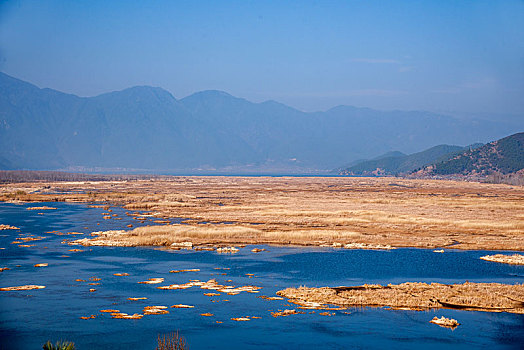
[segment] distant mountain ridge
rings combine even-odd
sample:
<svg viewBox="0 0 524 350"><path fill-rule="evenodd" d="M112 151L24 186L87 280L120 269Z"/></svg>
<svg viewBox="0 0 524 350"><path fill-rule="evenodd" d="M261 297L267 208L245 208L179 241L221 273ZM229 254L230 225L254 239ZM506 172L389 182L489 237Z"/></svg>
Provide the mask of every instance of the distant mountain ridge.
<svg viewBox="0 0 524 350"><path fill-rule="evenodd" d="M352 167L365 162L378 160L384 158L390 158L406 156L406 154L402 152L398 151L390 151L371 159L360 159L354 160L344 165L333 170L333 172L338 174L339 173L344 171Z"/></svg>
<svg viewBox="0 0 524 350"><path fill-rule="evenodd" d="M490 175L496 174L506 175L524 172L524 131L489 143L483 146L457 155L448 160L442 161L426 167L414 173L415 175L428 176L440 176L457 175L467 177L484 177Z"/></svg>
<svg viewBox="0 0 524 350"><path fill-rule="evenodd" d="M446 145L440 145L432 147L426 150L409 155L406 155L399 152L391 152L368 161L362 161L338 172L341 175L366 176L388 176L404 174L408 173L420 168L440 161L449 159L461 152L481 146L478 144L470 146L466 147Z"/></svg>
<svg viewBox="0 0 524 350"><path fill-rule="evenodd" d="M163 88L140 86L91 97L80 97L47 88L43 89L0 72L0 169L28 169L41 170L70 169L129 169L166 172L174 171L239 173L244 172L277 172L300 173L322 172L359 158L367 158L396 149L408 154L441 143L469 144L488 141L515 131L516 125L484 121L460 120L447 116L425 112L379 111L366 108L339 106L324 112L305 113L274 101L255 103L218 91L203 91L178 100Z"/></svg>

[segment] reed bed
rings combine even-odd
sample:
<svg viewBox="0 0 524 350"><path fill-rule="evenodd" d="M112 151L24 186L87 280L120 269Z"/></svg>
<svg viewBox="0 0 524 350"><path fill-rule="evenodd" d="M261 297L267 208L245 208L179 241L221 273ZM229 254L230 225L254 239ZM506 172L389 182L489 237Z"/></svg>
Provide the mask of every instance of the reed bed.
<svg viewBox="0 0 524 350"><path fill-rule="evenodd" d="M129 245L164 245L186 239L214 242L262 243L274 241L281 244L371 243L410 247L437 248L451 246L460 249L493 249L524 250L524 188L517 186L434 180L412 180L393 178L367 178L215 177L173 177L153 180L55 183L8 184L0 186L0 201L61 201L98 203L102 205L120 205L131 211L149 211L157 221L170 218L185 218L185 227L160 227L142 231L130 231L118 238L119 242L127 240ZM233 225L221 225L227 221Z"/></svg>
<svg viewBox="0 0 524 350"><path fill-rule="evenodd" d="M178 225L151 226L139 227L131 231L107 231L94 233L95 238L87 239L81 239L74 241L79 244L86 245L131 246L170 246L185 242L191 242L189 246L198 245L251 244L274 244L313 245L339 243L344 244L352 243L360 234L356 232L335 230L311 230L275 231L268 232L254 228L236 225L213 224L201 225Z"/></svg>
<svg viewBox="0 0 524 350"><path fill-rule="evenodd" d="M437 283L430 283L409 282L396 285L390 284L386 286L369 284L354 287L290 288L279 291L277 295L287 298L292 302L304 308L324 308L330 304L345 307L388 307L394 309L403 309L422 310L444 308L495 312L524 313L524 285L520 284L513 285L494 283L474 283L454 284L450 285Z"/></svg>

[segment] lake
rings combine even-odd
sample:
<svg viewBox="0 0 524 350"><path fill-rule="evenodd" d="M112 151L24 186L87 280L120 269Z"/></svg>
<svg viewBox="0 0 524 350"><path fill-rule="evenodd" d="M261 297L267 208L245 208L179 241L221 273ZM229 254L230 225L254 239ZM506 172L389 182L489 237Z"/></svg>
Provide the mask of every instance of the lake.
<svg viewBox="0 0 524 350"><path fill-rule="evenodd" d="M185 338L191 349L295 349L314 348L335 349L358 348L490 348L513 349L522 348L524 341L524 315L451 310L411 311L395 311L382 308L354 308L332 312L331 316L320 315L320 310L304 310L306 313L274 318L270 311L298 308L284 300L265 300L257 296L275 296L275 292L287 287L357 285L365 283L400 283L410 281L454 283L477 282L524 283L524 267L489 262L478 259L489 252L449 250L442 254L422 249L400 249L384 251L258 246L268 250L258 253L251 252L252 246L245 247L235 254L219 254L213 251L171 250L150 248L96 247L69 246L61 241L86 237L81 235L58 235L50 231L86 233L151 224L151 219L141 223L126 215L123 209L112 206L112 219L103 219L104 208L91 208L84 204L52 203L0 204L0 224L8 224L21 229L0 231L0 266L11 268L0 273L0 287L34 284L47 286L39 290L0 292L0 349L40 349L45 341L62 339L75 342L77 349L155 349L157 335L178 330ZM195 287L178 290L160 290L155 287L173 284L183 284L193 280L207 281L211 279L225 285L263 287L256 293L242 292L236 295L205 296L212 291ZM153 305L168 306L169 314L147 315L138 320L112 319L109 313L100 313L101 309L116 309L129 314L142 313L143 307ZM435 316L456 318L462 324L453 331L428 322ZM45 237L41 240L24 243L33 246L24 248L10 242L26 234ZM138 284L150 278L165 278L161 284ZM26 208L46 205L58 209L54 210L26 210ZM189 304L195 308L169 308L175 304ZM173 273L169 270L196 269L201 271ZM249 317L251 321L239 322L230 318ZM146 300L129 301L128 297L146 297ZM79 317L92 315L96 318L84 320ZM48 267L33 267L40 263L48 263ZM128 273L128 276L115 276L114 273ZM76 248L83 251L72 252Z"/></svg>

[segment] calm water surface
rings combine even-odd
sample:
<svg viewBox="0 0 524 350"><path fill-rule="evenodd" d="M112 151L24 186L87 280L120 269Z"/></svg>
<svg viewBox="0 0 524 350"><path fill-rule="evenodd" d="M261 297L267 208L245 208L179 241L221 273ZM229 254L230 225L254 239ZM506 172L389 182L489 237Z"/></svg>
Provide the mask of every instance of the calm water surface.
<svg viewBox="0 0 524 350"><path fill-rule="evenodd" d="M111 208L123 220L102 220L103 209L64 203L0 204L0 224L16 225L20 230L0 230L0 266L11 269L0 273L0 287L34 284L47 286L42 290L0 292L0 349L40 349L44 341L63 339L74 341L78 349L155 349L157 334L178 330L187 340L191 349L267 349L426 348L491 348L522 349L524 345L524 315L450 310L418 311L393 311L380 308L349 309L349 314L337 310L333 316L321 316L318 311L277 318L271 316L270 311L296 308L285 301L269 301L256 297L260 295L274 296L275 292L286 287L356 285L364 283L399 283L409 281L460 283L467 281L480 282L524 283L524 266L513 266L488 262L478 259L487 252L477 251L451 251L441 254L419 249L402 249L383 251L265 247L268 251L254 254L250 245L232 256L202 251L170 251L147 248L76 247L60 243L65 239L76 239L84 236L57 235L48 231L89 233L93 231L125 228L126 224L141 225L119 208ZM159 285L187 283L191 279L206 281L213 278L222 284L239 286L252 285L263 287L258 294L244 292L237 295L204 296L211 291L195 287L183 290L158 290ZM147 315L139 320L111 319L110 314L100 314L100 309L117 309L128 314L141 313L145 305L194 304L192 309L170 309L167 315ZM456 318L462 325L453 331L428 323L435 315ZM25 248L10 243L23 234L43 236L43 240L30 242L34 247ZM136 283L154 277L166 278L164 283L149 285ZM25 208L42 205L55 206L58 210L34 211ZM100 285L92 286L75 279L87 280L91 277L100 278ZM237 322L230 319L245 316L261 316L248 322ZM202 271L173 274L169 270L196 269ZM147 297L147 300L127 301L128 297ZM96 319L82 320L79 316L97 315ZM35 268L36 263L48 263L49 267ZM71 248L82 248L83 252L70 252ZM213 317L202 317L201 313L213 313ZM130 274L122 277L112 275L123 272Z"/></svg>

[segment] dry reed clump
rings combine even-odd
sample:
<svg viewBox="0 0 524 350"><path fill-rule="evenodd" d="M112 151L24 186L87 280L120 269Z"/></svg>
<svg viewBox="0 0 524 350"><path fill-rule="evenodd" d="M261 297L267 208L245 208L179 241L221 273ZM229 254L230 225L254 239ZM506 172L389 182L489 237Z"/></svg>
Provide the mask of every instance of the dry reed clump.
<svg viewBox="0 0 524 350"><path fill-rule="evenodd" d="M36 285L25 285L21 286L7 287L0 288L0 291L22 291L38 289L44 289L45 287L46 286Z"/></svg>
<svg viewBox="0 0 524 350"><path fill-rule="evenodd" d="M249 321L252 320L248 317L239 317L235 318L232 318L230 319L234 321L241 322Z"/></svg>
<svg viewBox="0 0 524 350"><path fill-rule="evenodd" d="M92 315L88 316L84 316L78 317L81 319L85 320L92 319L96 318L96 315Z"/></svg>
<svg viewBox="0 0 524 350"><path fill-rule="evenodd" d="M44 239L45 237L29 235L24 236L26 237L18 236L17 239L24 242L38 241Z"/></svg>
<svg viewBox="0 0 524 350"><path fill-rule="evenodd" d="M164 282L164 278L149 278L148 280L144 281L137 282L140 284L158 284Z"/></svg>
<svg viewBox="0 0 524 350"><path fill-rule="evenodd" d="M282 300L285 298L279 297L270 297L263 295L259 296L256 297L259 298L267 300Z"/></svg>
<svg viewBox="0 0 524 350"><path fill-rule="evenodd" d="M381 250L388 250L395 249L395 248L389 245L376 244L356 243L351 243L349 244L345 244L344 247L346 249L362 249Z"/></svg>
<svg viewBox="0 0 524 350"><path fill-rule="evenodd" d="M271 315L276 318L277 317L283 317L295 314L296 314L300 313L298 312L294 309L286 309L284 310L280 310L275 312L271 312Z"/></svg>
<svg viewBox="0 0 524 350"><path fill-rule="evenodd" d="M118 312L116 313L111 313L111 318L116 319L139 319L143 318L144 315L136 313L131 315L130 315L126 313Z"/></svg>
<svg viewBox="0 0 524 350"><path fill-rule="evenodd" d="M19 230L19 228L14 226L4 224L0 224L0 230Z"/></svg>
<svg viewBox="0 0 524 350"><path fill-rule="evenodd" d="M48 340L43 346L42 349L45 350L76 350L75 345L73 342L65 341L61 340L56 342L55 344L51 343L52 342Z"/></svg>
<svg viewBox="0 0 524 350"><path fill-rule="evenodd" d="M367 306L378 307L389 307L393 309L400 309L421 310L437 308L447 308L495 312L524 313L524 285L520 284L510 285L495 283L469 283L448 285L437 283L430 284L409 282L397 285L365 285L353 287L289 288L276 293L303 308L325 308L328 303L343 307Z"/></svg>
<svg viewBox="0 0 524 350"><path fill-rule="evenodd" d="M178 332L173 332L171 333L162 335L158 335L157 340L157 346L155 350L183 350L187 349L187 344L185 339L181 336L180 336Z"/></svg>
<svg viewBox="0 0 524 350"><path fill-rule="evenodd" d="M35 207L28 207L25 209L30 210L55 210L58 208L46 206L37 206Z"/></svg>
<svg viewBox="0 0 524 350"><path fill-rule="evenodd" d="M190 272L198 272L201 270L199 269L183 269L181 270L172 270L168 272L173 273Z"/></svg>
<svg viewBox="0 0 524 350"><path fill-rule="evenodd" d="M458 326L461 324L457 321L458 320L446 318L443 316L440 318L439 318L435 316L430 322L438 325L442 327L445 327L454 329Z"/></svg>
<svg viewBox="0 0 524 350"><path fill-rule="evenodd" d="M167 310L167 306L147 306L143 308L143 311L144 315L156 315L167 314L170 312Z"/></svg>
<svg viewBox="0 0 524 350"><path fill-rule="evenodd" d="M480 257L480 259L488 261L517 265L524 265L524 255L519 254L507 255L501 254L497 254L495 255L489 255Z"/></svg>
<svg viewBox="0 0 524 350"><path fill-rule="evenodd" d="M233 254L238 252L239 250L238 248L234 247L219 247L221 248L217 248L216 251L217 253L228 254Z"/></svg>

